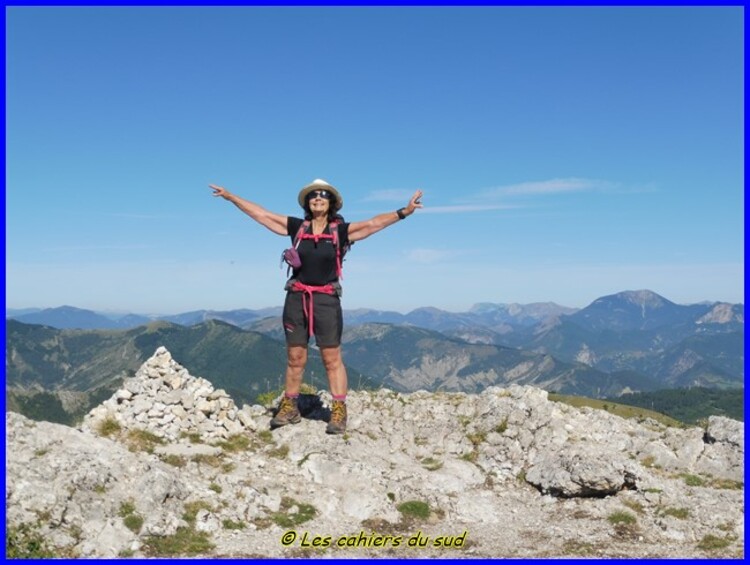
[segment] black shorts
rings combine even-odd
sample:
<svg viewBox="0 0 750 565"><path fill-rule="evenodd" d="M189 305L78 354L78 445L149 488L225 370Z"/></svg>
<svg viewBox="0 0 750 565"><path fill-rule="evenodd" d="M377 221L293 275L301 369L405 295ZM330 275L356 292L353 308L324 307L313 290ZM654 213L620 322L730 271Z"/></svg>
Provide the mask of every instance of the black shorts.
<svg viewBox="0 0 750 565"><path fill-rule="evenodd" d="M313 331L318 347L338 347L341 343L343 324L343 315L339 296L322 293L313 293ZM287 345L298 346L306 346L309 341L309 330L308 321L303 308L303 293L288 291L285 302L282 319Z"/></svg>

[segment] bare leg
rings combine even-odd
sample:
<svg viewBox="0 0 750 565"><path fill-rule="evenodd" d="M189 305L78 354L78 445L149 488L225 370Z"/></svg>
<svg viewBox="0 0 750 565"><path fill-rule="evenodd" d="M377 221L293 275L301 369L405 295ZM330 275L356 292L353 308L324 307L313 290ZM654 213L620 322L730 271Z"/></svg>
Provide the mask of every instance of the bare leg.
<svg viewBox="0 0 750 565"><path fill-rule="evenodd" d="M285 391L288 396L297 396L300 392L303 376L308 356L308 351L306 346L288 346L287 351L288 355L285 385Z"/></svg>
<svg viewBox="0 0 750 565"><path fill-rule="evenodd" d="M340 346L336 347L321 347L320 350L323 362L327 373L331 394L335 396L343 396L347 394L347 374L343 363Z"/></svg>

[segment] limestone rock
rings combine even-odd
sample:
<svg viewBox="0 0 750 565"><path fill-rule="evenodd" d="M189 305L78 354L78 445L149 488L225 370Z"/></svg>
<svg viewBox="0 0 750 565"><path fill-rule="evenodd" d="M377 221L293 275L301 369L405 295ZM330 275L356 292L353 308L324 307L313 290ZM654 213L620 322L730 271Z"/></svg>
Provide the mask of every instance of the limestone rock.
<svg viewBox="0 0 750 565"><path fill-rule="evenodd" d="M728 418L716 416L710 416L708 420L708 424L705 436L707 443L713 443L717 442L727 444L737 448L744 452L744 427L742 423Z"/></svg>
<svg viewBox="0 0 750 565"><path fill-rule="evenodd" d="M544 457L537 463L531 466L526 475L526 480L538 488L544 493L568 497L576 496L595 497L615 494L624 489L636 489L638 471L633 464L621 457L613 457L613 453L601 448L592 449L588 446L574 445Z"/></svg>
<svg viewBox="0 0 750 565"><path fill-rule="evenodd" d="M527 557L664 558L742 557L744 540L744 429L742 423L713 417L706 428L670 429L653 421L626 420L600 410L573 407L550 401L546 392L528 386L490 387L480 394L377 391L351 391L348 396L349 426L345 436L328 436L324 432L332 401L329 392L301 396L302 422L268 432L270 414L262 406L236 406L207 380L190 375L161 347L121 389L89 414L79 430L6 413L6 525L12 529L24 524L38 528L46 543L62 554L89 558L148 557L152 539L187 532L203 536L216 547L196 555L177 552L173 557L477 558ZM150 450L130 451L129 434L140 428L162 439ZM407 546L418 531L432 542L468 535L465 547ZM624 529L610 524L610 516L631 512L637 523ZM401 547L376 545L371 538L391 536L401 538ZM315 536L331 538L331 547L307 545ZM122 431L99 438L102 421ZM701 549L704 539L719 540L719 549ZM298 536L289 546L280 541L290 529ZM407 507L422 509L419 518L405 513Z"/></svg>
<svg viewBox="0 0 750 565"><path fill-rule="evenodd" d="M157 460L143 458L115 442L60 425L46 422L33 422L9 411L6 416L6 439L9 450L6 472L6 517L8 524L37 522L40 516L48 516L49 524L63 540L62 532L73 532L82 540L77 547L82 557L115 557L138 539L136 534L124 526L119 515L123 506L129 505L149 523L151 528L174 533L176 528L166 527L181 514L180 500L186 498L188 490L176 469Z"/></svg>

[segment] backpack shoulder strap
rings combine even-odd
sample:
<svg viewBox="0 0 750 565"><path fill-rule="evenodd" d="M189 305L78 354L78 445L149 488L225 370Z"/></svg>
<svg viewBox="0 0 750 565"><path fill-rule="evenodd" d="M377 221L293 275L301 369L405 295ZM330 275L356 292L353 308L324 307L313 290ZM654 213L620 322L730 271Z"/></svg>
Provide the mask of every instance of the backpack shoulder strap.
<svg viewBox="0 0 750 565"><path fill-rule="evenodd" d="M294 238L293 243L293 248L298 248L301 239L303 235L307 230L311 223L309 220L304 220L300 226Z"/></svg>
<svg viewBox="0 0 750 565"><path fill-rule="evenodd" d="M339 235L338 230L339 224L338 220L334 220L329 223L329 230L332 237L332 242L338 251Z"/></svg>
<svg viewBox="0 0 750 565"><path fill-rule="evenodd" d="M339 244L339 222L336 220L334 220L329 223L329 230L332 237L332 241L336 254L337 276L339 279L343 279L342 264L341 252Z"/></svg>

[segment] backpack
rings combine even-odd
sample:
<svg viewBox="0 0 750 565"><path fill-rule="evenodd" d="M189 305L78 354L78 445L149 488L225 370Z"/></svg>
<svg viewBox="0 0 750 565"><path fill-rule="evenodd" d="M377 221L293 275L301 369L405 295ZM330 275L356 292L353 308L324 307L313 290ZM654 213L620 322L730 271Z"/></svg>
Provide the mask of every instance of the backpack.
<svg viewBox="0 0 750 565"><path fill-rule="evenodd" d="M336 251L336 261L337 277L343 280L342 267L342 263L346 254L351 246L351 242L343 247L339 245L338 230L340 220L344 219L340 216L336 216L338 217L329 223L329 233L316 234L306 233L311 224L311 220L304 220L300 226L294 238L292 247L284 251L282 255L282 262L288 263L287 276L291 269L295 269L301 267L301 261L297 249L302 239L314 239L316 243L321 239L330 239Z"/></svg>

